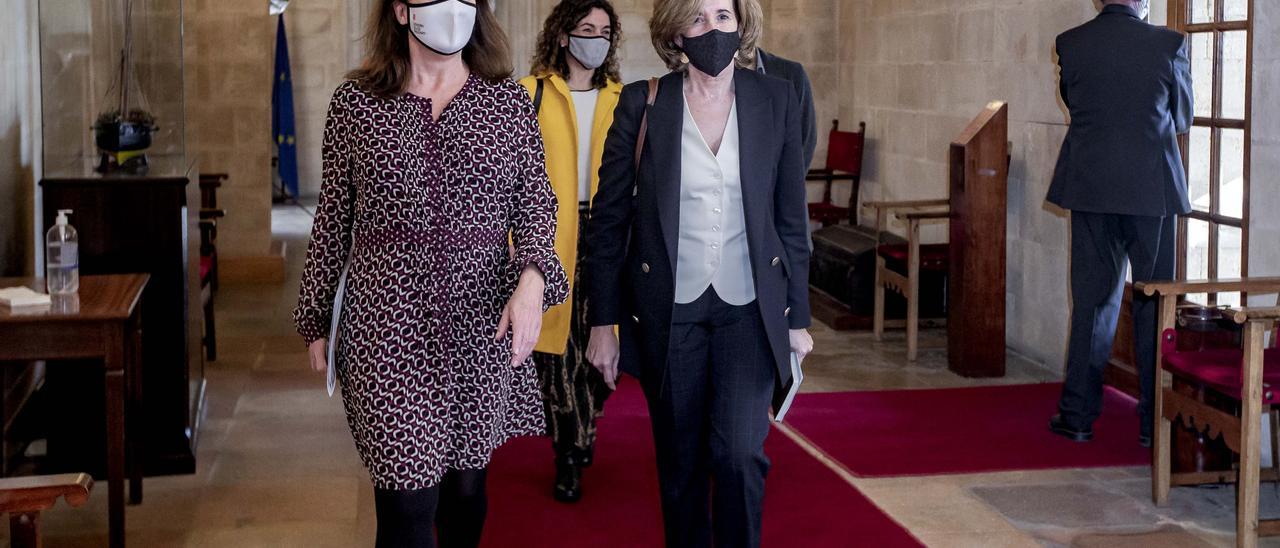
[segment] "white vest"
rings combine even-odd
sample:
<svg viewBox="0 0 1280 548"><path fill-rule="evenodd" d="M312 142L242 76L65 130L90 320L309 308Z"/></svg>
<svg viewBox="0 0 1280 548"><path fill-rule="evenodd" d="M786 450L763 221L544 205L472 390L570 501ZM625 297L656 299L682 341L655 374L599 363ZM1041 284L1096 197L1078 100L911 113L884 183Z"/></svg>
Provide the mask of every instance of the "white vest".
<svg viewBox="0 0 1280 548"><path fill-rule="evenodd" d="M747 305L756 299L748 247L742 196L739 151L739 133L736 103L732 106L718 154L712 154L685 101L681 161L680 221L675 291L675 303L680 304L692 303L712 286L723 301L732 305Z"/></svg>

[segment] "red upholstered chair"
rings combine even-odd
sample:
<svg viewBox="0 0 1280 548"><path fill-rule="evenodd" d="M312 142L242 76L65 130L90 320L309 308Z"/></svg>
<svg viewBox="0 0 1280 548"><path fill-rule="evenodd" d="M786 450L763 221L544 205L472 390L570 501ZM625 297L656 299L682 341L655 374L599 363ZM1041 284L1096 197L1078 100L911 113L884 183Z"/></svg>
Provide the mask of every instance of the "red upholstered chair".
<svg viewBox="0 0 1280 548"><path fill-rule="evenodd" d="M1280 307L1255 309L1224 309L1225 315L1244 327L1243 345L1240 349L1179 350L1174 321L1178 302L1185 294L1243 292L1254 296L1280 293L1280 278L1255 278L1240 280L1220 280L1135 284L1135 290L1160 298L1160 334L1154 410L1155 415L1152 474L1154 503L1166 505L1170 486L1212 483L1237 483L1237 546L1256 546L1258 536L1280 536L1280 520L1258 521L1259 481L1280 481L1280 467L1261 470L1261 419L1271 414L1273 429L1276 424L1273 411L1280 408L1280 353L1275 347L1275 327L1280 315ZM1171 473L1171 429L1174 421L1222 441L1240 457L1236 472ZM1205 403L1208 398L1200 398L1173 390L1168 384L1169 377L1237 403L1233 412ZM1275 435L1273 431L1273 459L1277 458ZM1267 331L1272 330L1271 345L1265 342Z"/></svg>
<svg viewBox="0 0 1280 548"><path fill-rule="evenodd" d="M217 360L216 327L214 312L214 297L218 287L218 267L216 241L217 237L217 221L226 215L225 211L217 208L217 190L228 177L225 173L200 174L201 204L199 226L201 234L200 261L200 274L202 306L204 315L205 333L203 341L207 359L212 362Z"/></svg>
<svg viewBox="0 0 1280 548"><path fill-rule="evenodd" d="M824 181L825 185L822 201L808 204L810 218L820 222L825 226L838 223L845 218L852 224L857 224L856 218L865 140L865 122L860 122L858 132L840 131L839 120L834 120L829 136L826 168L810 170L807 176L806 181ZM850 199L847 206L835 205L832 200L832 184L837 181L851 181Z"/></svg>
<svg viewBox="0 0 1280 548"><path fill-rule="evenodd" d="M908 223L907 244L878 245L877 252L873 329L875 340L881 340L886 326L885 289L891 290L903 296L907 304L907 317L905 321L908 361L914 361L918 358L919 302L921 271L928 271L946 273L949 269L949 244L921 245L920 240L920 225L925 222L946 221L950 216L949 200L925 200L919 201L884 202L868 202L866 206L875 210L876 223L874 227L878 239L887 229L890 214L903 219Z"/></svg>

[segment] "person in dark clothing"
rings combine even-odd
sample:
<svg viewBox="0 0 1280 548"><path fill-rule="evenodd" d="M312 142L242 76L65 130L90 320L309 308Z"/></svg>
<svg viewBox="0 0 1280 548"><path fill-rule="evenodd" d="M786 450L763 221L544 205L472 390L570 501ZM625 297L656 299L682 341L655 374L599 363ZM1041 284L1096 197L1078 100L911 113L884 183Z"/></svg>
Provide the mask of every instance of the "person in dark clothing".
<svg viewBox="0 0 1280 548"><path fill-rule="evenodd" d="M1057 414L1050 421L1051 431L1080 443L1092 439L1092 424L1101 412L1104 371L1111 353L1125 281L1125 262L1131 264L1133 281L1170 280L1175 274L1177 216L1191 212L1177 135L1189 132L1193 117L1193 99L1187 38L1180 33L1144 23L1149 0L1107 0L1098 18L1058 36L1056 45L1061 73L1061 95L1071 114L1070 128L1062 147L1047 201L1071 211L1071 283L1073 306L1066 376ZM1135 352L1141 383L1139 443L1149 447L1153 425L1157 301L1135 294L1133 305Z"/></svg>

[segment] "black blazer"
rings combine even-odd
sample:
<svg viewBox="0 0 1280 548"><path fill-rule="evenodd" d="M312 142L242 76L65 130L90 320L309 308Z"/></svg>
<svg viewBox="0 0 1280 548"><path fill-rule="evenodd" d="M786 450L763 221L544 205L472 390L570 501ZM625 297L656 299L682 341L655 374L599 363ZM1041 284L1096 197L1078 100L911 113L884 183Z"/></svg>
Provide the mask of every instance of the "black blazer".
<svg viewBox="0 0 1280 548"><path fill-rule="evenodd" d="M683 74L671 73L661 79L655 105L649 109L647 136L637 176L634 166L636 143L648 93L648 83L643 81L624 86L604 148L599 185L587 229L586 278L588 322L593 326L618 325L621 345L620 369L639 378L665 370L673 309L679 220L683 110ZM808 294L809 255L800 106L789 82L737 68L734 75L739 131L743 203L750 256L758 305L779 372L780 388L790 386L788 329L808 328L810 321Z"/></svg>
<svg viewBox="0 0 1280 548"><path fill-rule="evenodd" d="M1176 135L1187 132L1192 122L1193 100L1187 39L1179 33L1142 22L1130 7L1109 4L1095 20L1059 35L1056 44L1059 57L1061 95L1071 114L1071 125L1061 150L1047 200L1065 209L1088 212L1151 216L1184 214L1190 211L1185 174Z"/></svg>
<svg viewBox="0 0 1280 548"><path fill-rule="evenodd" d="M806 168L811 165L816 148L817 140L816 115L812 88L809 77L801 64L767 52L762 49L757 49L757 70L761 73L788 81L793 85L798 98L801 114L801 124L802 140L804 151L804 164Z"/></svg>

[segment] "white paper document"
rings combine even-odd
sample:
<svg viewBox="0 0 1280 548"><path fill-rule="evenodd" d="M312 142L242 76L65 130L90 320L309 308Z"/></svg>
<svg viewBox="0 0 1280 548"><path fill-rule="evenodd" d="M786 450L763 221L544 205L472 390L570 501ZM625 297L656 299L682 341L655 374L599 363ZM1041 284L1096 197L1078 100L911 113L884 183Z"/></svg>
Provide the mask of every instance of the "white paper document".
<svg viewBox="0 0 1280 548"><path fill-rule="evenodd" d="M775 410L774 420L779 423L783 422L797 394L804 379L800 361L797 356L793 351L790 355L790 362L792 382L787 393L781 403Z"/></svg>
<svg viewBox="0 0 1280 548"><path fill-rule="evenodd" d="M343 268L335 294L326 355L326 388L329 396L332 397L336 388L336 350L338 343L338 337L346 285L348 277L350 262L349 258Z"/></svg>
<svg viewBox="0 0 1280 548"><path fill-rule="evenodd" d="M25 286L13 287L0 289L0 305L15 308L42 306L47 306L51 304L51 299L50 295L37 292Z"/></svg>

